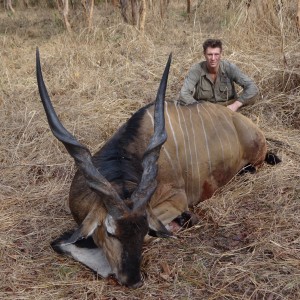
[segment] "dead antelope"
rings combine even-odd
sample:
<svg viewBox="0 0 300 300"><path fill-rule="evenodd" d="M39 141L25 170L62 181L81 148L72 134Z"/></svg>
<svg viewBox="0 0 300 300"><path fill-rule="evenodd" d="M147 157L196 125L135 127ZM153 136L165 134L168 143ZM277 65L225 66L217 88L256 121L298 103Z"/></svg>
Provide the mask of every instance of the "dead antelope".
<svg viewBox="0 0 300 300"><path fill-rule="evenodd" d="M141 286L142 282L140 270L143 240L147 234L159 237L169 237L173 235L168 229L168 224L181 215L186 213L190 207L210 197L216 189L225 184L247 164L255 168L261 165L268 156L265 138L262 132L249 119L222 106L208 103L201 103L188 106L179 106L172 102L164 102L171 57L168 61L160 83L155 103L141 108L118 130L94 156L69 133L60 122L53 108L43 80L38 49L37 51L37 79L40 96L52 131L56 138L61 141L75 161L78 168L70 188L69 205L73 216L79 227L71 234L66 234L51 244L55 250L70 256L84 264L104 277L113 274L120 283L133 288ZM273 156L276 163L278 157Z"/></svg>

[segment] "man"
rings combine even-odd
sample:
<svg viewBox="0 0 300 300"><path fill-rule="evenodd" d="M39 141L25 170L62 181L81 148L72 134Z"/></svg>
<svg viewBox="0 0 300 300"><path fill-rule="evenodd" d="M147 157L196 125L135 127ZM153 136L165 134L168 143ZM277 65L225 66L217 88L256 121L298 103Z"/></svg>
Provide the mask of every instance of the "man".
<svg viewBox="0 0 300 300"><path fill-rule="evenodd" d="M258 88L254 82L249 77L242 73L237 66L225 60L221 60L222 50L222 42L218 39L208 39L203 44L204 55L206 60L192 66L185 79L180 93L179 102L185 105L195 103L202 100L225 105L233 111L237 111L241 106L251 104L255 101L255 98L258 94ZM243 88L242 93L238 96L235 89L234 82Z"/></svg>

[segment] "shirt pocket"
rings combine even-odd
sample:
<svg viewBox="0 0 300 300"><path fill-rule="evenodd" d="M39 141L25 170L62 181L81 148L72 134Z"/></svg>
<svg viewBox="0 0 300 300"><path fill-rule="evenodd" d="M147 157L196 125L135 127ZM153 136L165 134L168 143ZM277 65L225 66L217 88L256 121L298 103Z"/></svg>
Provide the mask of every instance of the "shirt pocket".
<svg viewBox="0 0 300 300"><path fill-rule="evenodd" d="M219 95L222 100L225 101L229 100L233 98L233 92L231 83L229 79L228 78L226 79L222 79L221 83L220 81L219 91Z"/></svg>
<svg viewBox="0 0 300 300"><path fill-rule="evenodd" d="M195 97L196 95L197 100L210 100L214 97L213 92L213 90L211 84L202 78L197 85L196 90Z"/></svg>

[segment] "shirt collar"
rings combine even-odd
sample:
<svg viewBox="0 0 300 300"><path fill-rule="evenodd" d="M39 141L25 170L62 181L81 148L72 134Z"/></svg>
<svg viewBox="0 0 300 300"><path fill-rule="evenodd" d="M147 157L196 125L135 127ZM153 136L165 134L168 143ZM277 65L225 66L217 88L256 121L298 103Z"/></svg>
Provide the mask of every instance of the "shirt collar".
<svg viewBox="0 0 300 300"><path fill-rule="evenodd" d="M207 76L209 74L208 71L206 61L203 61L201 64L202 68L204 72L203 72L202 76ZM221 59L219 67L218 74L220 74L224 75L225 73L225 67L223 62Z"/></svg>

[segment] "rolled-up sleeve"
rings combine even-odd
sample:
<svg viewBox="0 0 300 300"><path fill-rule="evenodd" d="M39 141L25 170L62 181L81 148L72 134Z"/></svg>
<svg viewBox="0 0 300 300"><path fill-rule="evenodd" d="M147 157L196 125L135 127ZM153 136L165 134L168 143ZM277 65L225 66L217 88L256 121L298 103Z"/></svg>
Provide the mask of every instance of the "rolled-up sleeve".
<svg viewBox="0 0 300 300"><path fill-rule="evenodd" d="M188 104L196 103L197 102L193 97L196 85L199 81L201 73L201 71L200 64L196 64L192 66L192 67L185 78L183 85L180 92L179 99L180 102L187 105Z"/></svg>
<svg viewBox="0 0 300 300"><path fill-rule="evenodd" d="M240 69L235 65L231 63L230 64L230 71L232 78L233 81L244 89L243 90L242 92L239 96L237 100L238 100L244 104L244 105L247 104L258 95L259 91L258 87L257 86L252 79L240 71Z"/></svg>

